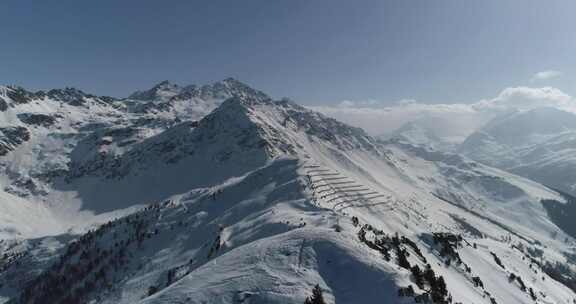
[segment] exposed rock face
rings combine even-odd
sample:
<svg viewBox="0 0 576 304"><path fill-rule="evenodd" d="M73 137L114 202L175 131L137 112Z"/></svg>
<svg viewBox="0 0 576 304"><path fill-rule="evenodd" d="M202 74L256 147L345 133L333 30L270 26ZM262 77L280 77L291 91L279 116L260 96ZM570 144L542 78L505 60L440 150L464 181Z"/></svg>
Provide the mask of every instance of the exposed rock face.
<svg viewBox="0 0 576 304"><path fill-rule="evenodd" d="M7 93L7 97L11 99L13 103L18 104L23 104L27 103L33 99L36 98L35 94L27 91L22 88L18 87L14 87L14 88L8 90Z"/></svg>
<svg viewBox="0 0 576 304"><path fill-rule="evenodd" d="M6 101L1 98L0 99L0 112L3 112L7 110L8 109L8 105Z"/></svg>
<svg viewBox="0 0 576 304"><path fill-rule="evenodd" d="M29 140L30 140L30 133L27 128L21 127L5 127L0 129L0 156L5 155L17 148L21 144Z"/></svg>
<svg viewBox="0 0 576 304"><path fill-rule="evenodd" d="M56 122L56 118L53 116L44 114L26 113L21 113L23 114L18 114L18 118L24 123L30 125L41 126L48 127L52 125Z"/></svg>

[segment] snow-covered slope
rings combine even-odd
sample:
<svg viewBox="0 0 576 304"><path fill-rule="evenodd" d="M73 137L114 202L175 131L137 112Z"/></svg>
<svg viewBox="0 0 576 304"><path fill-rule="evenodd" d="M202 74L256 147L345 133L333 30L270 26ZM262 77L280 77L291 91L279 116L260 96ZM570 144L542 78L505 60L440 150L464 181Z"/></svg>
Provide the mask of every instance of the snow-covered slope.
<svg viewBox="0 0 576 304"><path fill-rule="evenodd" d="M96 128L113 125L123 120L123 105L112 98L94 96L75 89L51 90L47 92L31 92L19 87L0 87L0 101L5 106L0 109L0 185L2 208L7 208L7 214L11 214L11 221L0 221L0 230L9 231L14 235L25 236L39 236L63 231L69 225L54 218L50 202L44 199L50 193L52 183L65 175L68 169L69 153L81 138Z"/></svg>
<svg viewBox="0 0 576 304"><path fill-rule="evenodd" d="M186 128L193 129L199 120L215 108L225 99L235 96L249 96L259 99L267 96L233 79L226 79L220 82L199 87L187 86L167 101L166 82L161 83L145 93L134 93L129 100L93 95L71 88L32 92L19 87L0 87L0 189L8 194L20 197L31 203L35 209L48 211L41 213L48 217L53 217L64 228L76 225L84 226L97 214L100 221L131 210L134 206L149 202L167 193L153 189L160 188L155 178L147 180L148 184L136 183L120 188L133 181L126 179L124 185L116 180L126 174L134 174L142 153L156 145L156 155L147 156L159 162L155 157L159 154L167 155L166 151L160 151L160 145L172 138L178 138ZM11 231L20 236L26 231L35 231L35 236L54 232L53 225L44 229L30 229L11 224L4 227L4 222L0 222L0 230ZM13 214L25 214L25 204L14 204ZM15 223L27 223L26 217L11 219ZM129 195L136 192L140 194L135 198ZM140 106L150 103L146 110ZM152 189L148 193L139 189ZM22 210L14 209L22 205Z"/></svg>
<svg viewBox="0 0 576 304"><path fill-rule="evenodd" d="M574 238L554 224L543 203L568 205L563 195L523 178L475 162L455 154L437 152L402 142L379 142L359 130L285 100L275 101L255 91L243 90L234 94L198 122L189 120L151 127L131 116L144 115L154 124L153 113L122 112L135 101L119 101L120 123L91 128L62 154L69 158L60 176L45 185L45 194L28 193L31 205L43 202L58 221L71 229L80 224L64 220L65 215L80 215L87 223L118 217L79 237L76 230L53 237L8 240L0 243L1 251L6 253L0 262L0 299L9 303L303 303L318 284L327 303L411 303L431 298L437 303L570 303L576 296L569 286L574 278ZM131 96L149 100L172 99L181 89L164 83L161 94L141 93ZM8 154L11 158L26 147L25 143ZM128 213L141 206L139 211L123 216L117 210ZM138 121L137 127L124 121Z"/></svg>
<svg viewBox="0 0 576 304"><path fill-rule="evenodd" d="M576 193L576 157L576 115L552 108L540 108L532 110L515 113L498 118L468 137L461 145L457 151L480 162L496 167L527 177L544 184L573 194Z"/></svg>

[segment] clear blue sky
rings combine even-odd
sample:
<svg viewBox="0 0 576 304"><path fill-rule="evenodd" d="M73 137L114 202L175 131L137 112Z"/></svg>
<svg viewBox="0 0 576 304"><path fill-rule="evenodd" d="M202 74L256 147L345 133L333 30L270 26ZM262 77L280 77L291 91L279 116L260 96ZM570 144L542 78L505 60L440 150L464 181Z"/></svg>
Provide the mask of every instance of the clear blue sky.
<svg viewBox="0 0 576 304"><path fill-rule="evenodd" d="M15 84L37 89L68 86L76 86L91 93L124 96L137 89L146 88L165 78L181 84L202 83L233 76L277 97L288 96L304 103L334 103L344 100L376 99L393 101L408 98L426 102L464 102L494 96L504 87L520 85L553 85L573 95L576 70L576 2L551 0L484 0L480 1L446 0L349 1L327 0L173 1L146 0L50 1L6 0L0 2L0 84ZM533 74L544 70L558 70L564 74L556 79L529 83Z"/></svg>

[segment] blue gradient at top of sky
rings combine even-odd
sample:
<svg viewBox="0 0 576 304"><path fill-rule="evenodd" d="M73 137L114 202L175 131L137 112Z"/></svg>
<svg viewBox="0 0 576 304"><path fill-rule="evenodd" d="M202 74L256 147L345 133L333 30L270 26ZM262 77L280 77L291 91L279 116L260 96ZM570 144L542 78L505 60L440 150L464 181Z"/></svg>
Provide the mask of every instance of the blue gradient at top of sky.
<svg viewBox="0 0 576 304"><path fill-rule="evenodd" d="M402 99L414 99L425 102L470 102L495 95L504 87L522 85L555 86L573 95L576 91L573 86L576 72L576 1L506 0L455 0L341 1L333 0L283 1L261 0L198 1L108 0L90 1L66 0L50 1L8 0L0 2L0 83L21 85L33 89L74 86L92 93L123 97L137 89L145 89L164 79L183 84L204 83L233 76L277 97L288 96L302 103L325 104L347 100L379 99L391 102ZM556 79L530 84L530 77L541 70L560 70L564 75Z"/></svg>

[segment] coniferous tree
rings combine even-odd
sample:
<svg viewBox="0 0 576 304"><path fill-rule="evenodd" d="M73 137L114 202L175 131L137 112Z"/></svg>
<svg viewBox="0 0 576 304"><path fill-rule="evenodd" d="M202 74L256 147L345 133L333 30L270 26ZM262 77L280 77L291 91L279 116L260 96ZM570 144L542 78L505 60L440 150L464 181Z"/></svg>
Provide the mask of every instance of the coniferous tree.
<svg viewBox="0 0 576 304"><path fill-rule="evenodd" d="M353 226L356 227L359 225L359 219L357 217L353 216L352 219Z"/></svg>
<svg viewBox="0 0 576 304"><path fill-rule="evenodd" d="M150 296L154 294L158 291L158 288L155 286L150 286L148 289L148 296Z"/></svg>
<svg viewBox="0 0 576 304"><path fill-rule="evenodd" d="M532 288L529 288L529 292L532 299L535 301L537 300L537 297Z"/></svg>
<svg viewBox="0 0 576 304"><path fill-rule="evenodd" d="M445 296L446 298L448 292L447 291L445 282L442 276L439 276L438 278L431 282L431 296L434 303L445 303Z"/></svg>
<svg viewBox="0 0 576 304"><path fill-rule="evenodd" d="M411 271L415 282L418 287L423 288L424 284L423 279L423 275L421 270L418 265L416 265L411 268Z"/></svg>
<svg viewBox="0 0 576 304"><path fill-rule="evenodd" d="M405 250L399 249L397 251L398 265L403 268L410 270L411 266L409 262L406 257L406 253Z"/></svg>
<svg viewBox="0 0 576 304"><path fill-rule="evenodd" d="M427 264L426 267L426 269L423 274L425 280L430 284L435 280L435 274L433 270L432 269L430 264Z"/></svg>
<svg viewBox="0 0 576 304"><path fill-rule="evenodd" d="M324 302L322 291L318 283L314 288L312 292L312 296L306 299L304 303L305 304L326 304L325 300Z"/></svg>

